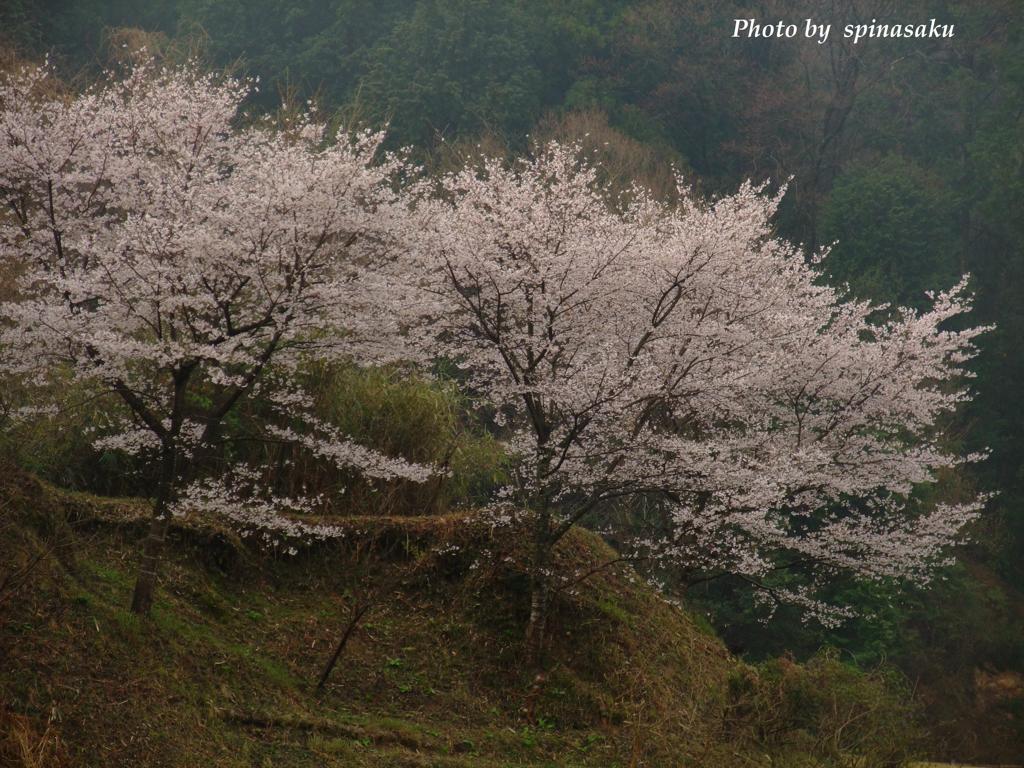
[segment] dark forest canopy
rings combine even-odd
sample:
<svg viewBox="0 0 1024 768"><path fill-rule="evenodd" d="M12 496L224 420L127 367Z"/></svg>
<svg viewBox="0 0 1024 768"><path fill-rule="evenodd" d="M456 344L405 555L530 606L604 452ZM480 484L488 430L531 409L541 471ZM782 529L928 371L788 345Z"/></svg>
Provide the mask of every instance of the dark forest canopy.
<svg viewBox="0 0 1024 768"><path fill-rule="evenodd" d="M50 56L66 74L96 72L141 39L170 58L196 54L210 65L261 78L260 106L274 105L281 97L311 98L348 120L388 126L392 146L412 145L428 164L445 167L456 154L481 142L487 149L517 153L534 137L575 137L599 151L615 173L667 190L673 165L708 195L733 188L746 177L790 183L778 224L780 233L813 249L837 241L825 267L856 294L913 305L922 303L924 288L949 287L960 273L971 272L977 297L976 321L996 323L976 364L978 397L957 429L965 451L987 446L994 452L971 481L999 491L986 536L1003 575L1024 584L1020 553L1024 548L1024 410L1020 403L1024 365L1024 155L1022 151L1024 68L1024 6L1014 0L961 3L953 0L808 0L760 3L653 0L376 0L74 0L7 0L0 7L0 28L23 57ZM851 41L835 34L826 46L807 39L732 39L733 19L755 16L767 21L815 18L841 27L874 19L880 24L937 20L956 27L954 38Z"/></svg>

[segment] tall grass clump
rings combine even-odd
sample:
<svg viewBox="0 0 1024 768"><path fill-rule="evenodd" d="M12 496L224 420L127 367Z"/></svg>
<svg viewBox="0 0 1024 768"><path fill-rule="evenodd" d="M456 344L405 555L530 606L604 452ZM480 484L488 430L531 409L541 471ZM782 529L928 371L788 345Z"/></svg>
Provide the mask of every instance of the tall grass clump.
<svg viewBox="0 0 1024 768"><path fill-rule="evenodd" d="M413 376L390 369L312 363L301 375L315 397L316 415L362 445L415 462L434 465L441 471L427 483L369 481L354 472L343 471L301 449L263 438L259 425L267 416L265 404L257 397L250 400L224 423L221 444L194 457L188 471L195 477L223 472L225 459L242 460L263 472L267 483L280 493L323 494L329 512L340 514L400 515L433 514L483 501L503 476L503 454L498 443L473 416L466 401L450 381ZM146 495L152 484L145 463L116 451L96 451L92 442L106 424L124 415L122 403L68 377L55 391L44 392L24 382L4 381L0 390L0 455L45 479L65 487L106 495ZM57 402L58 406L39 409L36 404Z"/></svg>
<svg viewBox="0 0 1024 768"><path fill-rule="evenodd" d="M306 370L307 385L314 394L317 415L357 442L411 461L436 466L441 470L435 478L423 484L373 481L342 470L307 453L288 446L269 444L263 447L263 465L274 468L273 481L280 491L322 493L332 501L333 510L343 514L436 514L458 506L474 505L486 499L503 476L503 454L499 444L474 417L465 399L451 381L414 376L389 368L362 368L352 365L315 365Z"/></svg>
<svg viewBox="0 0 1024 768"><path fill-rule="evenodd" d="M755 667L741 667L731 678L729 688L731 703L729 721L737 741L746 741L772 755L772 764L829 768L885 768L906 764L920 746L919 716L906 679L894 669L881 667L866 672L841 661L836 651L827 648L804 664L799 664L786 657L771 660Z"/></svg>
<svg viewBox="0 0 1024 768"><path fill-rule="evenodd" d="M94 450L93 441L108 422L121 420L124 416L123 405L108 393L80 382L76 382L68 375L43 389L12 377L0 378L0 456L48 481L66 488L113 496L144 495L150 485L143 462L119 452Z"/></svg>

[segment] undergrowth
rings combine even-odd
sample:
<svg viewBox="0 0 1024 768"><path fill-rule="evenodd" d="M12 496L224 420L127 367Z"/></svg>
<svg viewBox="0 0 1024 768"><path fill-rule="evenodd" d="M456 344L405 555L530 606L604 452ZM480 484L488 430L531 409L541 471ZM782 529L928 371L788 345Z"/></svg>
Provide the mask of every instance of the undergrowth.
<svg viewBox="0 0 1024 768"><path fill-rule="evenodd" d="M139 619L127 610L146 505L129 499L106 499L60 490L8 467L0 488L5 526L0 563L26 563L45 553L0 608L0 732L0 754L13 765L196 766L730 766L895 766L909 753L912 715L903 686L883 674L862 674L827 655L802 666L783 660L756 667L742 664L684 611L666 602L627 569L607 569L555 597L545 673L538 677L524 669L521 648L529 595L516 533L493 529L465 513L425 517L349 518L347 539L282 558L248 548L229 531L202 521L179 521L173 531L165 578L151 619ZM595 535L582 530L569 535L559 553L564 569L588 569L613 554ZM372 602L322 692L314 683L358 599Z"/></svg>

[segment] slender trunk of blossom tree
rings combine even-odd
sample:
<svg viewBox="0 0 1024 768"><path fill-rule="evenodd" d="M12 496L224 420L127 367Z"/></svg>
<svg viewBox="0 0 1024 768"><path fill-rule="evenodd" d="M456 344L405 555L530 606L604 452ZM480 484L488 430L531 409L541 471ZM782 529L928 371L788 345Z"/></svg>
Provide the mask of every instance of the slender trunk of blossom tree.
<svg viewBox="0 0 1024 768"><path fill-rule="evenodd" d="M534 668L542 666L550 586L545 564L535 564L531 576L531 596L530 611L525 640L526 660L529 667Z"/></svg>
<svg viewBox="0 0 1024 768"><path fill-rule="evenodd" d="M533 537L533 550L530 569L530 588L531 592L530 611L525 640L526 662L532 668L538 668L542 666L550 590L550 563L553 544L550 529L550 513L545 506L535 519Z"/></svg>
<svg viewBox="0 0 1024 768"><path fill-rule="evenodd" d="M152 606L157 579L159 562L164 546L171 516L168 507L173 495L178 469L178 450L174 443L165 444L161 452L161 472L148 533L144 542L139 572L135 585L130 610L137 615L148 615Z"/></svg>

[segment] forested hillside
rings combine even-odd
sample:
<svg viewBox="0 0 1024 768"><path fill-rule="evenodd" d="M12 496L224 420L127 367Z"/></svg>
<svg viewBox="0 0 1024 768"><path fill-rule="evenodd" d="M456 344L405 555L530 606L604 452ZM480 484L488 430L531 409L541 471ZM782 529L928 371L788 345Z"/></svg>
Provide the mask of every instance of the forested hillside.
<svg viewBox="0 0 1024 768"><path fill-rule="evenodd" d="M920 710L923 737L898 755L1019 763L1024 751L1024 156L1024 5L1014 0L768 0L760 3L653 0L248 0L1 0L0 21L5 71L47 58L68 93L140 60L139 48L171 67L189 61L259 83L244 99L242 120L269 111L286 127L307 109L327 126L384 130L374 153L400 149L434 181L479 155L524 158L548 141L579 142L604 189L629 197L636 181L667 206L679 201L678 177L702 201L721 199L750 179L771 194L785 186L770 235L795 244L809 261L824 248L820 282L836 286L845 298L875 301L871 322L898 322L893 305L923 311L967 274L974 308L942 325L946 331L988 326L968 363L973 399L939 418L942 450L958 457L987 452L986 460L940 469L938 484L917 486L907 497L920 509L991 493L958 558L924 585L838 573L823 584L811 558L777 558L759 580L723 568L654 566L640 553L630 566L707 621L737 660L694 627L695 618L647 606L654 593L630 591L627 608L601 590L633 573L600 565L610 554L590 531L572 530L569 550L551 550L605 579L581 597L558 596L569 615L612 617L617 652L649 654L637 675L658 676L670 647L709 658L699 683L714 691L708 711L682 713L706 721L705 758L691 752L685 765L721 765L730 727L747 746L779 730L772 755L797 754L808 743L840 737L818 720L802 729L762 719L773 705L801 718L798 700L814 675L842 676L845 662L868 676L838 680L858 703L877 695L879 711L892 713L910 688ZM562 764L571 753L580 765L674 765L655 749L627 748L623 729L604 743L606 723L658 740L682 715L636 699L639 683L618 667L606 699L592 690L598 673L568 643L555 653L564 684L543 687L513 676L467 682L466 661L426 662L420 654L430 643L383 607L376 651L357 643L354 662L379 666L372 686L342 671L373 706L415 724L415 734L378 736L375 722L350 722L332 698L323 714L297 702L311 651L283 648L284 669L244 651L248 682L272 678L276 706L319 739L314 754L334 746L358 766L363 740L382 742L410 765ZM411 485L394 482L407 466L377 481L277 447L232 447L209 466L241 457L273 468L274 489L338 495L334 511L346 517L446 516L484 503L510 472L501 442L501 407L489 402L480 415L450 345L426 375L406 377L397 366L368 369L331 362L302 372L316 418L414 466L442 466L449 477ZM86 426L113 418L83 389L86 410L2 425L0 448L17 473L33 472L47 493L105 497L151 496L157 475L124 451L90 449ZM71 601L43 634L55 648L65 631L88 632L85 618L115 623L118 654L150 640L147 629L112 607L128 600L125 571L102 548L140 533L124 520L97 522L94 509L84 516L83 566L60 558L40 569L52 583L2 628L13 643L52 602ZM433 522L386 556L404 562L426 552L438 562L387 587L441 623L453 656L470 652L454 634L477 633L500 655L525 614L525 572L504 573L494 552L488 577L506 591L492 616L479 604L480 584L441 555ZM188 587L159 616L165 627L202 620L172 651L183 659L223 630L217 651L235 655L249 629L223 607L237 599L240 543L231 539L229 567L207 572L182 565ZM937 19L956 28L953 39L804 40L731 38L734 18L898 22ZM344 622L331 600L359 593L358 575L299 584L284 564L260 587L266 606L246 609L256 631L296 631L301 589L316 589L316 621ZM625 556L630 535L649 523L646 504L602 508L582 521ZM440 692L495 707L494 729L465 714L464 733L424 731ZM206 686L188 707L223 710L261 729L266 713L237 706L237 693L218 691L213 681L160 679L159 694L190 698L173 686ZM60 551L60 539L19 497L10 529L46 550ZM830 602L854 609L842 622L819 621L792 598L814 582ZM226 415L222 430L233 436L274 409L270 398ZM524 715L498 692L507 683L555 699ZM4 419L35 400L21 381L0 397ZM291 744L258 756L303 766ZM15 681L22 707L34 699L33 682ZM570 746L557 729L575 717L579 730ZM177 534L179 554L196 545L187 526ZM411 758L420 749L445 754L449 763ZM218 734L215 750L231 751L237 736ZM472 184L464 178L443 190L454 199ZM18 650L25 665L58 663ZM866 736L873 746L890 737L880 727ZM554 618L558 635L576 630Z"/></svg>

